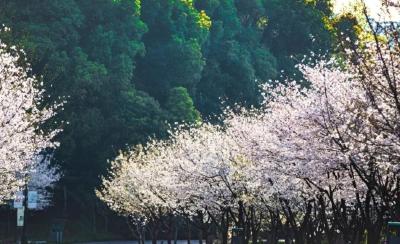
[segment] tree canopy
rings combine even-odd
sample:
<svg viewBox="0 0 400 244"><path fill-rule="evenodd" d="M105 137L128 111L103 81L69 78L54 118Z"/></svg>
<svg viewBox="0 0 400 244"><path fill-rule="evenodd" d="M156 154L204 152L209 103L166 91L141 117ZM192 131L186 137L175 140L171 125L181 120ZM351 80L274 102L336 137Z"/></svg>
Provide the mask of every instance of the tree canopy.
<svg viewBox="0 0 400 244"><path fill-rule="evenodd" d="M119 150L147 141L149 137L165 138L170 124L185 122L194 123L204 120L214 120L212 116L222 114L221 100L225 106L238 103L246 107L258 106L262 99L259 85L271 79L278 79L281 72L293 73L296 62L311 52L323 53L332 49L335 37L325 21L332 16L328 0L307 1L299 0L4 0L0 9L0 23L12 28L11 34L0 34L1 38L25 50L34 74L44 83L49 101L61 97L68 102L55 118L65 122L63 133L56 138L61 144L55 154L55 160L65 174L60 184L69 187L69 192L93 196L95 188L109 166L108 160L116 156Z"/></svg>

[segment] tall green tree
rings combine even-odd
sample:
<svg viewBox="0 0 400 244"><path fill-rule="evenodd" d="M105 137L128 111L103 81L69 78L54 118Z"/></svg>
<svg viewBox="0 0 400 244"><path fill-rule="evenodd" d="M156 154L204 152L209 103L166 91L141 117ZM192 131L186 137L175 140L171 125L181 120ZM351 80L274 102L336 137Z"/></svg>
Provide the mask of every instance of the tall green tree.
<svg viewBox="0 0 400 244"><path fill-rule="evenodd" d="M57 153L57 159L64 171L67 184L77 184L91 191L96 186L99 176L107 170L107 159L113 157L117 151L129 145L145 140L149 135L160 134L163 129L164 113L156 100L143 92L137 91L134 84L135 76L136 58L144 53L144 45L141 39L147 28L140 18L140 6L137 0L93 0L89 1L59 0L19 0L10 2L6 6L10 11L3 11L0 17L1 22L12 28L14 41L24 48L36 74L42 75L45 84L52 98L63 97L68 103L58 119L68 121L60 138L61 146Z"/></svg>
<svg viewBox="0 0 400 244"><path fill-rule="evenodd" d="M201 121L201 115L196 109L194 105L193 101L188 92L186 88L182 87L175 87L170 90L166 104L166 108L169 113L169 119L173 122L196 123Z"/></svg>
<svg viewBox="0 0 400 244"><path fill-rule="evenodd" d="M191 95L194 95L197 85L201 78L202 71L206 63L202 53L202 45L206 41L210 24L209 20L205 14L194 8L192 1L188 0L170 0L166 1L152 0L144 0L142 3L142 19L150 30L144 35L143 39L146 49L146 55L138 61L138 86L152 95L162 103L165 103L169 90L174 87L179 86L185 87Z"/></svg>
<svg viewBox="0 0 400 244"><path fill-rule="evenodd" d="M266 25L266 18L265 11L262 1L254 0L245 1L221 0L208 0L206 1L196 1L196 6L204 9L211 16L212 22L209 39L203 50L207 63L204 69L195 100L200 111L205 114L215 114L221 111L220 103L223 99L227 104L239 103L245 105L253 105L257 104L259 97L259 91L258 86L263 82L276 77L276 60L268 48L264 46L262 41L263 31Z"/></svg>
<svg viewBox="0 0 400 244"><path fill-rule="evenodd" d="M305 55L309 56L311 52L318 54L327 54L333 47L334 40L332 33L327 26L325 20L332 15L332 10L329 0L265 0L264 3L268 20L268 24L263 33L263 43L270 48L270 50L277 59L278 67L276 68L280 71L284 71L286 75L292 75L299 72L294 68L297 63L301 62Z"/></svg>

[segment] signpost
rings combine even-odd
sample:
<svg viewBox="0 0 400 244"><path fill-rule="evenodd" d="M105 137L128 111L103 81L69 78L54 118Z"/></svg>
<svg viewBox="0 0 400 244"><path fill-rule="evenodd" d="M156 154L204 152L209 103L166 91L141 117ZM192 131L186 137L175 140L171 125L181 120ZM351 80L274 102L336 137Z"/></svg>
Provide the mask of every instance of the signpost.
<svg viewBox="0 0 400 244"><path fill-rule="evenodd" d="M395 244L400 243L400 222L388 222L387 239L387 243L390 244Z"/></svg>
<svg viewBox="0 0 400 244"><path fill-rule="evenodd" d="M38 206L38 192L36 191L28 191L28 209L36 209Z"/></svg>
<svg viewBox="0 0 400 244"><path fill-rule="evenodd" d="M63 242L63 233L65 225L65 219L56 219L52 226L51 233L51 235L52 241L58 244Z"/></svg>
<svg viewBox="0 0 400 244"><path fill-rule="evenodd" d="M23 207L23 203L25 199L25 197L22 191L20 191L16 193L16 196L14 200L14 208L17 208L18 209Z"/></svg>
<svg viewBox="0 0 400 244"><path fill-rule="evenodd" d="M24 191L19 191L18 193L17 191L14 201L14 208L18 209L17 210L17 243L19 244L23 242L23 238L25 214L25 196Z"/></svg>
<svg viewBox="0 0 400 244"><path fill-rule="evenodd" d="M30 191L24 190L26 191L21 191L17 192L17 193L14 200L14 206L17 210L17 230L18 236L17 243L21 243L26 241L25 238L25 227L24 229L25 223L25 207L27 207L27 209L34 209L38 208L38 202L39 196L37 191ZM24 195L26 194L27 196Z"/></svg>
<svg viewBox="0 0 400 244"><path fill-rule="evenodd" d="M17 227L23 227L24 225L24 212L25 208L23 207L19 208L17 210Z"/></svg>

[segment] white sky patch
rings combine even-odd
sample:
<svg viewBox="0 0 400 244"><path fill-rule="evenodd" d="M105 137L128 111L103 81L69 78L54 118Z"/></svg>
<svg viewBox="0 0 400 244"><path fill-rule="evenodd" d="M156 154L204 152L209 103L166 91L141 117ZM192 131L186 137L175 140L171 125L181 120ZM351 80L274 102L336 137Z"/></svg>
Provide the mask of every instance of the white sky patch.
<svg viewBox="0 0 400 244"><path fill-rule="evenodd" d="M371 16L372 17L377 20L384 21L400 21L400 8L392 7L389 8L389 13L387 13L387 11L382 10L382 0L363 0L365 3ZM337 13L341 13L339 12L346 11L349 7L349 6L356 2L360 2L360 0L335 0L334 11ZM389 2L400 5L400 0L386 0Z"/></svg>

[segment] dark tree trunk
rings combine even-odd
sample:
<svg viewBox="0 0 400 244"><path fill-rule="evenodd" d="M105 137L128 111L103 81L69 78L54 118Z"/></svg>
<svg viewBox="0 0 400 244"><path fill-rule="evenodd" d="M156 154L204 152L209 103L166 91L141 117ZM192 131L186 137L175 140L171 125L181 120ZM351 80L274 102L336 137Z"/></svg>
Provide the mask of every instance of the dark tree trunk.
<svg viewBox="0 0 400 244"><path fill-rule="evenodd" d="M155 221L152 223L151 224L150 232L151 236L152 244L157 244L158 236L158 226L156 221ZM145 241L144 239L143 241Z"/></svg>
<svg viewBox="0 0 400 244"><path fill-rule="evenodd" d="M229 222L230 222L229 218L229 214L226 210L222 217L221 225L222 243L223 244L228 244L228 236Z"/></svg>
<svg viewBox="0 0 400 244"><path fill-rule="evenodd" d="M191 224L189 218L187 221L188 234L187 239L187 244L191 244Z"/></svg>

